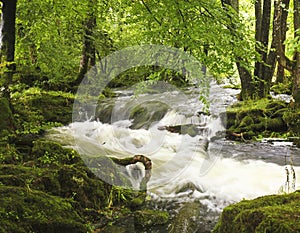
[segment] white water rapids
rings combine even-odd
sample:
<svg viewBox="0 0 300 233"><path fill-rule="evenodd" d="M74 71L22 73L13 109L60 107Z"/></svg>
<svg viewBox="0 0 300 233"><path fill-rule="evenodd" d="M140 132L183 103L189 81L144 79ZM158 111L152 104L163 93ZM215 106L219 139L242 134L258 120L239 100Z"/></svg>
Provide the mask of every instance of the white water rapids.
<svg viewBox="0 0 300 233"><path fill-rule="evenodd" d="M251 199L259 196L278 193L286 184L286 175L285 166L263 161L250 152L248 159L236 159L234 148L226 149L227 156L223 156L222 144L226 140L222 139L210 143L208 151L204 150L204 137L211 138L216 132L221 130L222 126L219 118L212 116L197 116L197 114L186 116L172 109L158 122L153 123L149 129L129 129L130 121L126 120L117 121L111 124L104 124L98 121L75 122L65 127L58 128L52 133L52 137L62 141L85 155L105 155L123 158L138 154L144 154L152 160L153 166L151 179L148 183L148 192L155 198L184 198L188 199L199 198L202 203L215 210L221 210L226 204L238 201L242 199ZM205 135L190 136L157 129L162 126L195 123L193 122L204 123L209 130ZM213 91L215 100L210 108L211 112L221 110L233 101L234 93L228 94L225 89ZM187 107L197 113L199 104L197 98L191 97ZM300 178L300 167L295 166L296 178ZM193 184L194 188L190 190L182 188L189 184ZM300 181L296 181L296 189L300 187ZM275 151L270 151L272 157ZM232 154L230 158L227 153Z"/></svg>

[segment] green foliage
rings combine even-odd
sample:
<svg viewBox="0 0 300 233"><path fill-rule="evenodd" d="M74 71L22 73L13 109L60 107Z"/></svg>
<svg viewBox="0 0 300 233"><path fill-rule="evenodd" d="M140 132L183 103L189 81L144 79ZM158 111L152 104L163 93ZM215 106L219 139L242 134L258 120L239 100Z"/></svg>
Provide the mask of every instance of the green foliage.
<svg viewBox="0 0 300 233"><path fill-rule="evenodd" d="M125 17L126 25L134 25L136 30L130 30L137 35L145 43L162 44L177 47L189 52L210 68L211 71L218 73L227 73L233 70L235 59L237 54L247 60L252 59L255 55L253 52L253 43L250 39L246 29L241 21L239 21L235 12L225 12L220 3L216 1L204 1L190 2L180 1L143 1L131 2L126 5L122 1L122 7L129 12L127 14L133 17ZM209 50L207 55L205 49ZM227 17L229 13L232 17ZM232 24L235 27L233 31Z"/></svg>
<svg viewBox="0 0 300 233"><path fill-rule="evenodd" d="M47 92L39 88L30 88L22 91L17 91L12 94L12 101L14 105L14 118L16 122L17 128L15 132L18 134L37 134L41 133L50 128L71 122L72 114L72 110L74 95L70 93L61 92L57 91L49 91ZM18 101L22 98L22 102Z"/></svg>

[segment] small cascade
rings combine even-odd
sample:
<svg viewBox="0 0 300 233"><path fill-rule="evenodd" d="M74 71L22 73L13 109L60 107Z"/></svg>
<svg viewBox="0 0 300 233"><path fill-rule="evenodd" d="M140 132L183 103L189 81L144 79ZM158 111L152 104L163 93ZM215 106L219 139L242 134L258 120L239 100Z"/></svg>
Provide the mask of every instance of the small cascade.
<svg viewBox="0 0 300 233"><path fill-rule="evenodd" d="M272 150L268 147L258 146L251 144L242 146L225 140L223 132L225 128L224 121L220 116L225 109L236 100L237 91L221 88L216 85L212 85L212 89L209 99L210 105L209 112L203 112L203 104L198 100L197 92L187 94L182 98L177 98L180 93L173 92L142 96L137 103L132 94L121 95L114 100L108 122L104 123L99 120L75 122L66 127L56 128L56 132L52 132L52 137L76 149L83 156L113 156L119 158L124 158L136 155L144 155L151 159L152 163L151 177L147 185L148 193L156 203L167 203L171 200L178 203L189 202L197 202L206 207L208 212L219 212L230 203L265 195L278 193L286 183L285 167L276 161L282 160L281 154L278 160L277 150ZM144 166L138 163L126 167L123 172L125 177L130 177L133 188L137 187L145 173ZM145 124L141 121L138 127L132 127L135 119L143 116ZM299 154L299 150L288 147L283 153ZM166 109L157 109L158 100L169 107ZM300 177L300 167L294 166L296 177ZM300 187L299 180L295 185L296 189Z"/></svg>

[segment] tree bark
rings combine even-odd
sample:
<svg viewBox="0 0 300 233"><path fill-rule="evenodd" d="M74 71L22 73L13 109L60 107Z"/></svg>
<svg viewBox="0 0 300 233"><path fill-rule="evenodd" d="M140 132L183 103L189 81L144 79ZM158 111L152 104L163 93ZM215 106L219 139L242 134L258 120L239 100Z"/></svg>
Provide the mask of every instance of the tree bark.
<svg viewBox="0 0 300 233"><path fill-rule="evenodd" d="M269 40L271 17L271 0L264 0L263 3L259 0L255 2L256 27L255 37L258 44L259 43L256 47L257 52L260 54L261 61L256 62L255 66L254 75L258 81L258 88L257 92L259 98L263 98L269 95L271 80L273 76L276 62L276 52L272 49L268 50L269 44ZM270 48L274 47L273 40ZM273 28L273 36L275 32L276 33Z"/></svg>
<svg viewBox="0 0 300 233"><path fill-rule="evenodd" d="M252 99L256 99L256 86L251 73L243 64L243 60L242 58L237 56L236 59L236 64L238 71L241 83L241 88L240 99L243 100ZM231 7L236 11L238 17L239 11L239 1L237 0L222 0L221 2L224 9L226 9L230 6ZM233 16L229 15L227 16L230 18ZM231 28L235 27L233 24ZM232 33L234 33L233 30Z"/></svg>
<svg viewBox="0 0 300 233"><path fill-rule="evenodd" d="M300 107L300 52L297 50L296 49L294 56L295 63L293 69L292 76L293 74L293 96L295 103L295 107ZM300 19L300 5L299 0L294 0L294 38L298 38L297 41L299 44L299 39Z"/></svg>
<svg viewBox="0 0 300 233"><path fill-rule="evenodd" d="M147 157L143 155L134 155L136 156L132 157L121 159L113 157L110 157L110 159L117 164L124 166L137 163L137 162L141 162L144 165L145 169L145 175L142 180L140 184L140 189L143 190L147 190L147 184L151 177L152 164L151 160Z"/></svg>
<svg viewBox="0 0 300 233"><path fill-rule="evenodd" d="M12 80L13 74L16 68L14 61L15 47L15 42L16 38L15 33L16 11L17 0L0 0L3 4L2 9L2 18L3 22L2 33L2 42L0 58L2 64L6 65L3 76L4 80L4 86L5 90L4 91L3 96L9 100L10 98L9 86Z"/></svg>
<svg viewBox="0 0 300 233"><path fill-rule="evenodd" d="M281 4L282 8L281 25L282 30L281 31L281 41L284 42L286 39L286 34L288 29L287 24L288 11L289 9L290 0L283 0L283 4ZM285 72L284 74L285 68L279 63L281 62L277 62L277 68L276 83L284 83L285 81ZM285 46L286 45L282 44L282 48L284 52L285 50ZM275 4L275 6L274 9L276 6ZM276 17L275 15L274 18Z"/></svg>
<svg viewBox="0 0 300 233"><path fill-rule="evenodd" d="M96 61L96 56L95 45L93 36L93 32L96 26L96 18L94 10L94 0L90 0L89 2L90 6L89 8L91 9L85 23L84 24L84 31L83 46L81 58L80 63L79 72L74 84L76 85L76 86L80 84L83 79L89 68L90 67L95 65Z"/></svg>

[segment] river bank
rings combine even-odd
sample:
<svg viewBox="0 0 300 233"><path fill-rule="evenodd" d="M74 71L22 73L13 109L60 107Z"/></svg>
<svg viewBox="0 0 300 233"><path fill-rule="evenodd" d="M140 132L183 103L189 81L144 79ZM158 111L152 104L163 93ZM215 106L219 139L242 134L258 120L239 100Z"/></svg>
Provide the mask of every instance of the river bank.
<svg viewBox="0 0 300 233"><path fill-rule="evenodd" d="M276 191L285 181L284 173L285 159L280 155L274 161L274 156L280 149L273 147L274 151L270 153L270 149L267 145L262 156L253 157L257 152L249 153L261 145L250 142L245 146L237 142L233 147L228 140L225 144L218 139L210 143L210 150L223 151L213 165L217 169L208 171L208 176L200 176L199 183L192 179L197 177L183 171L183 176L190 177L190 180L184 179L172 180L179 185L174 191L165 192L172 187L157 189L145 195L130 189L118 188L106 184L93 173L89 169L75 150L64 148L58 143L44 137L44 131L52 127L69 123L71 119L72 103L73 96L69 94L56 92L47 92L37 89L22 93L22 102L15 98L14 107L17 115L15 125L19 125L17 134L7 133L11 130L12 118L9 113L4 117L6 124L1 128L4 136L1 141L1 219L3 219L5 232L13 231L18 232L24 232L31 230L38 232L52 232L53 228L56 232L70 230L77 232L91 231L96 232L155 232L160 231L181 232L185 227L200 232L209 232L216 223L221 210L227 205L239 199L227 199L218 198L218 190L224 180L210 174L219 169L224 170L224 174L229 174L240 166L251 171L243 175L243 169L234 171L244 178L244 184L241 188L241 197L248 192L246 179L251 173L252 167L259 166L266 172L275 170L274 177L275 183L271 183ZM185 137L189 142L185 146L191 145L200 138L164 131L164 140L181 140ZM297 155L299 150L288 147L281 148L281 153L294 153L295 166L298 165ZM245 127L244 121L247 114L243 113L234 115L240 122L234 119L234 125ZM279 104L283 108L277 109L276 105L272 112L271 108L264 117L274 116L288 106ZM281 166L269 166L258 161L245 166L250 159L260 160L277 164ZM155 187L160 180L155 181L159 175L154 172L152 181L149 187ZM164 151L165 155L170 149L181 151L172 144L166 144L168 149ZM111 126L97 123L99 127L103 127L101 133L105 133ZM145 129L127 129L123 132L145 132ZM70 143L66 134L61 134L65 141L63 145ZM140 145L141 140L136 138L132 141L135 146ZM255 197L260 191L251 193L248 198ZM114 171L103 171L103 175L118 172ZM236 178L236 174L226 177L231 180ZM71 215L61 218L66 210ZM227 197L240 195L229 192ZM286 133L291 132L292 128L286 127ZM114 128L114 137L120 128ZM46 211L45 208L53 211L56 215ZM258 177L254 177L252 182L257 182ZM230 162L230 166L226 166L224 162ZM223 216L220 221L225 225ZM152 121L161 120L152 117ZM218 147L218 143L222 143L222 148ZM233 149L236 154L229 154ZM231 189L226 182L226 189ZM237 134L245 132L233 131ZM259 131L260 136L265 131ZM83 122L86 129L88 124ZM112 164L108 158L107 163ZM188 168L194 170L192 165ZM205 156L200 152L200 157ZM239 186L232 186L233 189ZM270 128L265 128L270 132Z"/></svg>

